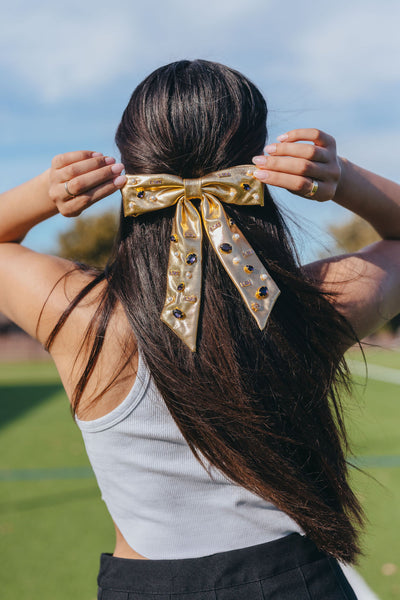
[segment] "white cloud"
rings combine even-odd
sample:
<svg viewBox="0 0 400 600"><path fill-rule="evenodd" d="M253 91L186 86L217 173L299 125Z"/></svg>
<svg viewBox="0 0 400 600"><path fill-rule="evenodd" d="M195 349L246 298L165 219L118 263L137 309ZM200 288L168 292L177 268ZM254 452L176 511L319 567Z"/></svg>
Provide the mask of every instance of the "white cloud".
<svg viewBox="0 0 400 600"><path fill-rule="evenodd" d="M334 102L341 101L349 101L362 98L370 93L374 93L381 85L399 83L400 38L398 33L400 20L400 3L386 3L366 2L361 5L357 3L347 3L345 11L341 10L336 11L325 23L321 22L299 40L297 49L300 54L300 72L304 83L320 96L328 98Z"/></svg>
<svg viewBox="0 0 400 600"><path fill-rule="evenodd" d="M112 84L119 77L173 60L184 55L209 54L218 49L223 51L237 43L237 37L233 36L234 28L239 30L244 16L257 7L265 8L269 3L262 0L254 0L248 3L243 0L207 0L191 4L182 0L170 0L165 3L121 0L118 4L118 10L107 2L91 0L84 2L70 1L64 5L44 0L29 4L26 0L8 7L3 11L0 29L0 67L29 89L33 89L40 100L54 102L64 98L81 97Z"/></svg>

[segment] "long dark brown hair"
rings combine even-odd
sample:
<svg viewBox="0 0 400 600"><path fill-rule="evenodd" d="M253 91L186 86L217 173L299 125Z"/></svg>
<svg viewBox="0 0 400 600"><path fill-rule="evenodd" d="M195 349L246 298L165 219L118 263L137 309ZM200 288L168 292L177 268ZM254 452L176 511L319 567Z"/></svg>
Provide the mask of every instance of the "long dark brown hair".
<svg viewBox="0 0 400 600"><path fill-rule="evenodd" d="M118 302L123 306L141 352L171 414L196 457L219 468L231 480L276 505L296 521L319 548L344 561L352 562L359 551L357 530L362 521L362 510L348 483L346 455L348 447L339 393L348 386L348 372L343 356L344 340L355 339L349 324L335 309L333 299L320 291L317 282L307 279L300 267L293 243L281 214L266 187L264 207L225 206L227 213L234 219L282 291L264 331L260 331L248 313L238 293L204 235L203 256L203 293L196 353L192 353L160 319L165 293L169 243L174 207L141 216L121 219L112 257L103 272L97 274L70 305L49 337L48 347L76 305L101 281L107 281L86 337L87 364L74 392L73 408L75 412L99 356L108 322ZM171 173L188 179L239 164L250 164L252 156L261 153L266 139L266 104L260 92L247 78L226 66L201 60L176 62L156 70L136 88L124 113L115 138L128 174ZM137 349L130 350L121 360L121 370Z"/></svg>

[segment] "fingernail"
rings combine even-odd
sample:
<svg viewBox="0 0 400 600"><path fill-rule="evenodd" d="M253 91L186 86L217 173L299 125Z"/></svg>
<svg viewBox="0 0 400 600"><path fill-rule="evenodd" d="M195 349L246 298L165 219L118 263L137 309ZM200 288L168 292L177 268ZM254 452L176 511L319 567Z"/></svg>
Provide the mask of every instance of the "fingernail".
<svg viewBox="0 0 400 600"><path fill-rule="evenodd" d="M268 179L269 175L269 173L268 172L264 170L260 170L256 169L253 174L254 176L255 177L263 180Z"/></svg>
<svg viewBox="0 0 400 600"><path fill-rule="evenodd" d="M272 144L268 145L264 148L264 152L268 154L272 154L276 152L277 150L277 145L275 144Z"/></svg>
<svg viewBox="0 0 400 600"><path fill-rule="evenodd" d="M261 165L266 163L266 157L264 156L256 156L252 158L252 162L257 165Z"/></svg>
<svg viewBox="0 0 400 600"><path fill-rule="evenodd" d="M116 187L118 187L124 185L127 179L126 176L121 175L113 179L113 182Z"/></svg>
<svg viewBox="0 0 400 600"><path fill-rule="evenodd" d="M106 158L104 160L106 165L115 163L115 159L112 157L105 157Z"/></svg>
<svg viewBox="0 0 400 600"><path fill-rule="evenodd" d="M111 167L111 171L114 173L118 174L124 169L124 165L120 163L116 163L118 164L113 164Z"/></svg>
<svg viewBox="0 0 400 600"><path fill-rule="evenodd" d="M277 137L277 140L281 142L287 139L288 139L288 134L282 134Z"/></svg>
<svg viewBox="0 0 400 600"><path fill-rule="evenodd" d="M91 156L94 157L103 156L103 154L98 152L93 152Z"/></svg>

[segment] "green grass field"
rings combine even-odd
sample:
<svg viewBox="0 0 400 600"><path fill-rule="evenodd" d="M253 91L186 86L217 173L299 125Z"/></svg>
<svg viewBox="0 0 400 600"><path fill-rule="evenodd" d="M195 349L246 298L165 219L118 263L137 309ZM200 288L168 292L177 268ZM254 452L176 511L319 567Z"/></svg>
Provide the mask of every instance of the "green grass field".
<svg viewBox="0 0 400 600"><path fill-rule="evenodd" d="M74 424L55 369L51 363L0 364L0 575L2 600L14 600L19 597L29 600L96 600L96 577L100 551L112 551L114 538L111 520L108 516L88 464L79 431ZM371 379L366 387L362 376L356 376L355 398L348 401L348 421L358 462L368 475L353 471L354 484L367 512L369 523L364 539L365 555L360 564L360 572L382 600L400 599L400 385ZM400 369L400 353L370 349L367 353L369 363ZM351 352L351 360L361 360L360 354Z"/></svg>

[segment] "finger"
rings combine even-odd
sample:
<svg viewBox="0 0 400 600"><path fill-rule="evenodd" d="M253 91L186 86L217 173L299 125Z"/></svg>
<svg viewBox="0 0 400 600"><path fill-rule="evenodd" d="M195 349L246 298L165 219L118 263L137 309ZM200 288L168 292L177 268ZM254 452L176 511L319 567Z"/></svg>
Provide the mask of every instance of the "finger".
<svg viewBox="0 0 400 600"><path fill-rule="evenodd" d="M56 169L60 169L68 165L87 159L100 154L95 152L89 151L74 151L66 153L57 155L52 159L52 167Z"/></svg>
<svg viewBox="0 0 400 600"><path fill-rule="evenodd" d="M61 181L60 186L65 187L65 181L67 182L70 193L74 196L80 195L90 189L97 186L102 183L112 179L121 174L124 167L121 163L117 163L93 170L63 181Z"/></svg>
<svg viewBox="0 0 400 600"><path fill-rule="evenodd" d="M127 180L126 176L120 175L112 181L108 181L99 185L85 193L71 199L67 199L63 205L59 208L59 212L64 216L69 217L74 217L79 215L88 207L102 199L110 195L119 189L125 184Z"/></svg>
<svg viewBox="0 0 400 600"><path fill-rule="evenodd" d="M69 181L86 173L95 172L108 165L112 165L116 162L114 158L103 155L73 163L62 168L57 171L57 178L62 182Z"/></svg>
<svg viewBox="0 0 400 600"><path fill-rule="evenodd" d="M306 128L304 129L295 129L288 132L287 133L277 137L278 141L282 142L286 142L309 141L314 143L315 145L325 147L327 148L336 147L336 142L334 138L328 134L318 129L310 128Z"/></svg>
<svg viewBox="0 0 400 600"><path fill-rule="evenodd" d="M277 144L272 144L268 145L264 148L264 152L269 155L280 156L291 156L324 163L329 162L331 155L327 149L313 144L291 143L284 142Z"/></svg>
<svg viewBox="0 0 400 600"><path fill-rule="evenodd" d="M320 163L307 160L300 158L269 156L264 156L262 157L254 157L253 161L257 166L258 168L284 173L303 176L321 180L331 179L332 175L326 163Z"/></svg>
<svg viewBox="0 0 400 600"><path fill-rule="evenodd" d="M257 170L252 174L261 181L269 185L286 189L293 193L304 197L311 192L313 185L313 180L310 178L290 174L271 171ZM318 185L318 190L312 198L314 200L323 201L331 199L333 197L335 190L335 186L329 182L317 181Z"/></svg>

